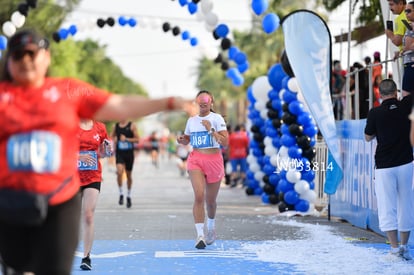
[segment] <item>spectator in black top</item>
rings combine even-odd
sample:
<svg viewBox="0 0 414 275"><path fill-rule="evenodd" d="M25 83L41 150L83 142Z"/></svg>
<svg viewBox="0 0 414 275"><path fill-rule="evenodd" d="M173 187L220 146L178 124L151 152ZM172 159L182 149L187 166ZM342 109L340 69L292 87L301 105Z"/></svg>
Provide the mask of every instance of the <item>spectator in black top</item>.
<svg viewBox="0 0 414 275"><path fill-rule="evenodd" d="M386 235L391 245L391 250L388 256L393 260L412 260L407 245L409 239L410 233L414 228L414 192L412 187L413 173L413 150L409 140L410 126L410 122L408 118L411 111L412 102L411 95L405 96L400 102L397 98L397 87L394 81L390 79L385 79L380 84L379 88L382 101L381 105L370 110L368 116L365 131L365 137L368 142L377 138L377 145L375 155L375 192L377 200L378 210L379 227ZM400 232L400 239L401 245L398 247L398 232Z"/></svg>

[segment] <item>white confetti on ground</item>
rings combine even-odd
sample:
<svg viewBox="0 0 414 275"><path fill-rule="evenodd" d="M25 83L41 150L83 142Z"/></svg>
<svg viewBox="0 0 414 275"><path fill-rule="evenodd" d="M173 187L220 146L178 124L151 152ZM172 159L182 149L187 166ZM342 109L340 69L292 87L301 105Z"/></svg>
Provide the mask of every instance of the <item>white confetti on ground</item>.
<svg viewBox="0 0 414 275"><path fill-rule="evenodd" d="M294 226L298 227L306 238L302 240L286 240L268 241L258 244L243 244L241 248L247 252L256 252L259 260L274 263L285 263L296 266L298 273L311 275L334 274L362 274L366 275L371 274L414 274L414 261L404 262L390 262L387 258L387 251L370 247L366 247L355 244L332 232L333 228L325 225L317 225L292 221L272 221L276 224Z"/></svg>

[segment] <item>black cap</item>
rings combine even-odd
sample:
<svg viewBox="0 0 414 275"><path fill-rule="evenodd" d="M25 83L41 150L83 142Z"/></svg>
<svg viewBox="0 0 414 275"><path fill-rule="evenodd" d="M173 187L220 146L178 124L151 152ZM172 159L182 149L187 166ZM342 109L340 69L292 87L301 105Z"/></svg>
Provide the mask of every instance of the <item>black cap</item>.
<svg viewBox="0 0 414 275"><path fill-rule="evenodd" d="M49 45L49 41L45 38L41 36L36 32L33 30L22 30L18 32L17 32L9 39L8 44L8 51L11 52L18 50L23 49L29 44L34 44L40 48L48 49Z"/></svg>

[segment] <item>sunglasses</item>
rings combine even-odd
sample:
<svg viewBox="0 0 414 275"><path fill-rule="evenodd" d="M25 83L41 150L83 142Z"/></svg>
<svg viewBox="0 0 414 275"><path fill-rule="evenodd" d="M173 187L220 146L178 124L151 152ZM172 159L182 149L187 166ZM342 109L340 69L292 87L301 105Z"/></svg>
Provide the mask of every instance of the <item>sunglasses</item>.
<svg viewBox="0 0 414 275"><path fill-rule="evenodd" d="M405 13L407 13L407 14L412 12L412 10L410 9L405 9Z"/></svg>
<svg viewBox="0 0 414 275"><path fill-rule="evenodd" d="M28 49L17 50L11 53L10 56L11 57L13 61L19 61L23 59L27 54L31 59L32 60L36 57L40 49L39 47L37 50L26 50Z"/></svg>

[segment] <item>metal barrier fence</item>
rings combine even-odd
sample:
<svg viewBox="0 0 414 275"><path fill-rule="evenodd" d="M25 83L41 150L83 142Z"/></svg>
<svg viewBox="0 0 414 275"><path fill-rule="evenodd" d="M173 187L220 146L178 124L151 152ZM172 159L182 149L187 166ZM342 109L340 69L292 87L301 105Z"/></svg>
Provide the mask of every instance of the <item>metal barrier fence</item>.
<svg viewBox="0 0 414 275"><path fill-rule="evenodd" d="M315 177L314 181L315 185L315 191L317 195L317 202L314 204L320 206L328 206L328 195L324 193L324 186L326 178L326 173L325 169L315 169ZM315 145L316 153L314 160L314 163L317 163L319 167L324 166L326 167L328 158L328 150L327 146L325 142L322 138L318 138L318 139Z"/></svg>

